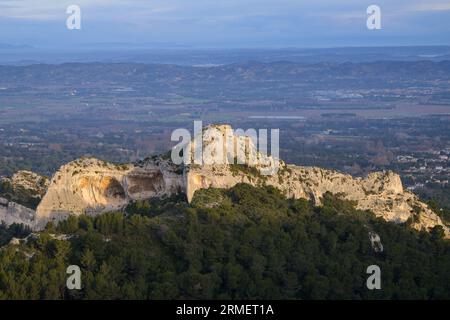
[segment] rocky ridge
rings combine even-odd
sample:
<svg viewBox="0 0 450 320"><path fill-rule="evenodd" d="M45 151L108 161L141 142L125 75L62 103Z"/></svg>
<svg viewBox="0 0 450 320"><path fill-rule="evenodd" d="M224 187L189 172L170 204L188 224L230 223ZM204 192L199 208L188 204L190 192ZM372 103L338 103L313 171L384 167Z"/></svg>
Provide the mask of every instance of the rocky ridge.
<svg viewBox="0 0 450 320"><path fill-rule="evenodd" d="M50 183L49 179L46 177L30 171L22 170L17 172L13 175L11 179L11 183L14 188L22 188L28 191L37 197L41 197L45 194Z"/></svg>
<svg viewBox="0 0 450 320"><path fill-rule="evenodd" d="M183 181L180 177L183 171L171 163L169 159L161 157L152 157L134 164L114 164L93 158L84 158L73 161L61 167L53 177L47 192L36 210L36 227L41 229L49 220L56 221L66 218L69 214L95 214L107 211L119 210L123 208L131 201L146 199L154 197L162 197L181 192L184 188Z"/></svg>
<svg viewBox="0 0 450 320"><path fill-rule="evenodd" d="M191 156L191 163L186 165L175 165L168 156L155 156L133 164L118 165L92 158L84 158L73 161L61 167L51 179L50 184L35 213L33 225L36 230L40 229L49 221L61 220L72 214L97 214L103 212L122 209L132 201L157 197L163 197L178 193L185 193L189 203L197 190L207 188L229 188L239 183L247 183L256 186L270 185L278 189L287 197L311 199L318 206L325 193L330 192L346 200L355 201L357 209L370 210L387 221L398 223L408 222L413 228L420 230L428 230L438 225L443 227L447 238L450 238L450 230L434 212L411 192L404 190L399 175L389 171L372 173L364 178L356 178L336 171L313 167L304 167L286 164L279 159L261 154L251 138L234 133L229 125L215 125L202 130L203 144L202 148L203 164L194 164ZM194 139L183 146L183 152L190 151L193 156L197 147Z"/></svg>

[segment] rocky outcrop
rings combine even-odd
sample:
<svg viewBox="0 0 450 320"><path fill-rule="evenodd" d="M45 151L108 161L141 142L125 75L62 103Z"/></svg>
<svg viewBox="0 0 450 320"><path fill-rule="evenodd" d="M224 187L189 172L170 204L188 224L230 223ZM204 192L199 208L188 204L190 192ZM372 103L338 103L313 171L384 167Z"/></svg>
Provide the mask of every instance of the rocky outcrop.
<svg viewBox="0 0 450 320"><path fill-rule="evenodd" d="M6 224L6 225L10 225L15 223L19 224L23 224L32 228L34 227L35 223L35 211L1 197L0 198L0 221Z"/></svg>
<svg viewBox="0 0 450 320"><path fill-rule="evenodd" d="M49 187L37 209L34 221L34 229L41 229L48 221L61 220L71 214L97 214L102 212L122 209L131 201L168 196L181 192L186 194L187 200L191 201L196 191L205 188L230 188L239 183L247 183L256 186L268 185L279 189L286 197L311 199L319 206L325 193L329 192L347 200L354 201L358 209L369 210L388 221L399 223L407 222L413 227L419 230L428 230L436 226L442 226L447 237L450 237L450 232L439 217L413 194L404 190L399 175L390 171L370 173L366 178L356 178L336 171L313 167L304 167L286 164L279 159L260 153L251 138L233 133L231 127L227 125L207 127L202 133L203 144L200 150L194 139L183 146L183 155L191 161L185 165L175 165L168 156L153 157L134 164L117 165L93 158L78 159L61 167L52 178ZM32 212L16 213L4 219L18 220L22 217L29 222ZM202 164L195 163L194 156L199 149L202 156Z"/></svg>
<svg viewBox="0 0 450 320"><path fill-rule="evenodd" d="M46 192L50 182L48 178L44 176L38 174L34 172L22 170L17 172L13 175L11 181L14 188L20 187L28 191L32 194L34 194L38 197L42 197Z"/></svg>
<svg viewBox="0 0 450 320"><path fill-rule="evenodd" d="M281 160L259 153L252 140L248 138L243 145L235 142L240 138L233 134L230 125L213 126L223 134L219 146L224 145L229 147L223 156L225 163L220 165L215 164L198 166L194 165L186 167L186 193L188 201L191 201L197 190L207 188L230 188L239 183L248 183L256 186L267 185L277 188L288 198L303 198L312 200L319 206L324 195L327 191L344 199L356 202L356 208L363 210L369 210L388 221L399 223L410 223L413 228L420 230L428 230L438 225L444 228L446 237L450 237L450 229L444 225L440 217L431 210L414 195L404 189L399 175L390 171L370 173L366 178L357 178L336 171L313 167L304 167L286 164ZM213 148L203 150L203 157L206 163L211 163L210 157L214 157L218 153ZM230 159L236 160L238 154L247 155L239 161L244 165L235 165ZM211 137L204 132L204 141L211 141ZM241 153L237 145L246 146ZM215 137L217 141L217 133Z"/></svg>
<svg viewBox="0 0 450 320"><path fill-rule="evenodd" d="M250 174L245 170L230 170L230 166L205 166L201 168L190 168L187 174L187 192L188 200L192 199L196 190L207 188L229 188L239 183L246 183L254 185L267 185L275 187L288 197L309 199L314 201L319 206L324 195L327 191L344 199L356 202L356 208L363 210L369 210L388 221L399 223L411 222L412 226L419 230L428 230L437 225L443 226L447 236L450 236L449 229L445 226L440 218L413 194L403 189L399 176L389 171L372 174L366 178L357 178L334 171L313 167L300 167L287 165L279 169L277 174L270 176Z"/></svg>
<svg viewBox="0 0 450 320"><path fill-rule="evenodd" d="M16 191L24 190L29 195L36 198L41 198L46 192L49 185L49 179L46 177L30 171L22 170L17 172L10 178L3 177L1 182L6 182Z"/></svg>
<svg viewBox="0 0 450 320"><path fill-rule="evenodd" d="M380 236L376 233L370 230L368 234L372 249L377 253L383 252L384 248L381 242Z"/></svg>
<svg viewBox="0 0 450 320"><path fill-rule="evenodd" d="M121 210L131 201L159 197L181 192L185 189L181 171L167 159L160 157L153 157L135 164L128 164L118 165L92 158L84 158L73 161L61 167L53 177L47 192L38 206L36 213L36 228L42 228L49 220L56 221L66 218L70 214L95 214L107 211Z"/></svg>

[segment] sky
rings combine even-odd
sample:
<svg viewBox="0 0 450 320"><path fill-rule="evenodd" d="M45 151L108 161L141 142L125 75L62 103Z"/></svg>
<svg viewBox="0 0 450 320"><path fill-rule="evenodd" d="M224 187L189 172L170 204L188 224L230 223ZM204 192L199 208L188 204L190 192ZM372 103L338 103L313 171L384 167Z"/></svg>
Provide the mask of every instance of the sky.
<svg viewBox="0 0 450 320"><path fill-rule="evenodd" d="M307 47L363 46L430 45L450 45L450 0L244 0L42 0L0 0L0 44L28 45L51 48L79 48L85 46L97 46L126 43L138 46L161 47L242 48L265 47ZM366 8L373 3L381 8L381 30L369 30L366 25L367 15ZM66 24L68 5L78 5L81 9L81 30L68 30Z"/></svg>

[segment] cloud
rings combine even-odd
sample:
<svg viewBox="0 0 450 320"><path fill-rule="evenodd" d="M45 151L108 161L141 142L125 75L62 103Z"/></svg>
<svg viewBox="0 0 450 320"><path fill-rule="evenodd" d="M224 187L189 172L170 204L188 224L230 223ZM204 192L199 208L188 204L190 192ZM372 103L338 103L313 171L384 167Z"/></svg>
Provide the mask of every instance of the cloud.
<svg viewBox="0 0 450 320"><path fill-rule="evenodd" d="M224 20L237 19L245 15L282 14L298 12L299 17L308 14L319 16L323 15L346 17L355 17L364 14L365 8L374 2L373 0L305 0L301 1L296 0L187 0L84 0L2 0L0 4L0 17L16 19L41 20L51 20L60 19L69 5L75 4L89 11L95 12L98 17L125 18L153 16L163 17L169 13L177 13L169 16L173 19L177 17L181 19L200 17L214 17L216 21L220 19ZM446 0L433 0L425 2L424 0L379 0L375 3L390 11L402 12L417 11L435 11L450 10L450 3Z"/></svg>
<svg viewBox="0 0 450 320"><path fill-rule="evenodd" d="M216 42L245 44L254 41L270 43L281 42L292 45L314 38L315 43L329 41L330 37L354 39L368 36L365 24L366 8L373 3L380 5L382 12L384 34L389 35L418 37L416 33L439 37L450 29L450 18L437 23L450 9L449 0L365 0L179 0L0 0L0 38L3 42L9 39L24 39L38 42L46 37L52 39L56 33L66 36L65 23L67 6L74 4L81 6L83 27L80 38L89 36L89 41L102 41L106 39L110 41L160 41L176 43L207 43ZM414 29L409 25L414 22ZM36 30L40 29L41 36Z"/></svg>
<svg viewBox="0 0 450 320"><path fill-rule="evenodd" d="M66 8L70 5L76 5L81 6L82 10L87 9L87 10L96 9L99 16L104 12L114 15L122 14L128 10L135 12L146 8L150 12L164 12L168 9L161 5L164 1L155 1L127 0L123 1L117 0L38 0L3 0L0 4L0 17L13 19L30 20L40 20L40 21L61 19L61 16L65 15Z"/></svg>
<svg viewBox="0 0 450 320"><path fill-rule="evenodd" d="M445 2L427 3L423 3L417 4L412 6L410 10L413 11L450 11L450 2L446 1Z"/></svg>

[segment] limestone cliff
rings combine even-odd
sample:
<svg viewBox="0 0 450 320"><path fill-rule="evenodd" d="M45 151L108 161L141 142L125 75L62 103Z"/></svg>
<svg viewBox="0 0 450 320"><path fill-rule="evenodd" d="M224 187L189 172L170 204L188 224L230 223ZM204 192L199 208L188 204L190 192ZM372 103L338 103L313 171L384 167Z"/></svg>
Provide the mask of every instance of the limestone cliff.
<svg viewBox="0 0 450 320"><path fill-rule="evenodd" d="M248 183L256 186L269 185L279 189L286 197L312 199L319 206L326 191L355 202L358 209L369 210L388 221L399 223L408 222L413 228L428 230L438 225L443 226L447 237L450 237L450 230L444 224L440 218L413 194L404 190L399 176L391 171L373 173L364 178L355 178L349 175L316 167L304 167L286 164L279 159L260 153L251 138L233 133L231 126L225 125L208 127L202 131L203 145L199 150L194 139L184 146L183 152L192 151L184 156L192 161L186 165L174 165L170 158L161 156L149 158L137 163L118 165L91 158L85 158L73 161L61 167L52 178L49 187L37 209L35 217L35 228L40 230L49 220L62 220L70 214L94 214L124 208L130 201L167 196L178 193L185 193L189 203L197 190L205 188L229 188L239 183ZM201 150L203 164L194 163L195 151Z"/></svg>
<svg viewBox="0 0 450 320"><path fill-rule="evenodd" d="M36 212L37 228L44 226L49 220L60 220L71 214L92 214L121 209L127 205L130 201L168 195L181 192L185 189L181 170L167 159L160 157L153 157L137 163L118 165L92 158L83 158L69 163L61 167L53 177L48 190L38 207Z"/></svg>
<svg viewBox="0 0 450 320"><path fill-rule="evenodd" d="M449 229L445 227L441 219L412 193L404 191L399 176L389 171L373 173L366 178L355 178L335 171L312 167L299 167L291 165L287 165L279 169L277 174L270 176L264 176L256 174L249 174L248 170L244 169L233 170L228 166L205 166L201 168L190 168L187 174L187 192L188 200L191 200L195 192L200 189L213 187L218 188L229 188L239 183L246 183L254 185L269 185L278 189L288 197L309 199L314 201L316 205L320 205L321 199L325 193L329 192L347 200L356 201L358 209L371 211L388 221L399 223L411 222L412 226L419 230L427 230L437 225L443 226L447 236L450 237Z"/></svg>
<svg viewBox="0 0 450 320"><path fill-rule="evenodd" d="M7 224L5 225L10 225L15 223L19 224L23 224L32 228L34 227L35 223L35 211L1 197L0 198L0 222Z"/></svg>
<svg viewBox="0 0 450 320"><path fill-rule="evenodd" d="M241 159L242 165L233 164L228 160L239 153L236 146L236 138L229 125L213 127L220 131L225 142L219 141L233 150L228 149L224 155L225 165L216 165L188 166L186 170L186 193L188 201L191 201L196 190L213 187L218 188L229 188L239 183L246 183L254 185L270 185L280 190L286 197L310 199L317 205L321 205L321 199L327 191L344 199L356 202L358 209L371 211L388 221L399 223L409 222L416 230L428 230L439 224L444 228L446 237L450 237L450 229L444 225L440 217L431 210L412 193L404 190L400 176L390 171L370 173L366 178L355 178L349 175L330 170L314 167L304 167L286 164L282 161L259 153L251 139L246 141L245 159ZM210 149L203 152L204 159L216 155L215 151ZM261 164L251 165L251 158L262 159ZM210 137L203 133L205 141L211 141Z"/></svg>

